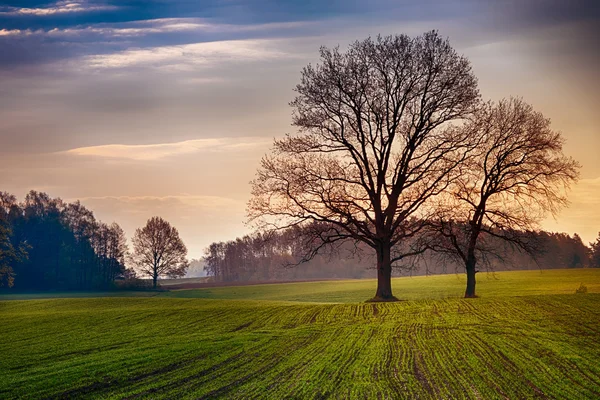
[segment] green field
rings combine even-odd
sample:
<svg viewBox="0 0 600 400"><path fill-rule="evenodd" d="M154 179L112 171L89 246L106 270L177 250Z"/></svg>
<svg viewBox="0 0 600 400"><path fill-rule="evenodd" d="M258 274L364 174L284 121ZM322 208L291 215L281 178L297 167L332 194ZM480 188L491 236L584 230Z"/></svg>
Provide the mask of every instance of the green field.
<svg viewBox="0 0 600 400"><path fill-rule="evenodd" d="M37 299L0 301L0 398L275 398L467 398L480 399L503 398L600 398L600 270L501 272L493 276L479 275L479 299L460 299L465 278L455 275L395 279L395 295L408 301L396 303L359 303L373 295L374 281L337 281L186 290L119 297ZM574 294L581 283L587 286L588 294ZM6 299L24 296L2 296Z"/></svg>

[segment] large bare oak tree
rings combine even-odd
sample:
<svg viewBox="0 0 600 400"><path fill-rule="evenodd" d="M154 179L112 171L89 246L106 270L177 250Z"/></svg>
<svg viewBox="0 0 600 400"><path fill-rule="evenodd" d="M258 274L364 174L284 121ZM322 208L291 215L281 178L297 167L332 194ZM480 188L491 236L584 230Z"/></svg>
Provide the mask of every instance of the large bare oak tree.
<svg viewBox="0 0 600 400"><path fill-rule="evenodd" d="M156 288L158 278L162 276L175 277L184 276L188 268L187 253L187 249L180 237L177 229L160 217L152 217L143 228L138 228L132 240L133 244L133 248L132 261L136 267L137 271L144 275L151 277L153 281L153 287Z"/></svg>
<svg viewBox="0 0 600 400"><path fill-rule="evenodd" d="M467 277L465 297L475 297L477 265L490 260L495 256L501 259L502 255L498 253L498 239L527 252L536 251L535 245L528 240L527 231L538 229L541 221L548 213L555 215L567 202L565 195L568 188L578 177L579 164L562 153L563 139L560 133L551 129L550 121L522 100L512 98L496 103L485 103L472 121L462 128L478 141L477 147L460 167L461 174L452 184L450 190L438 198L440 241L433 246L441 254L461 263L465 266Z"/></svg>
<svg viewBox="0 0 600 400"><path fill-rule="evenodd" d="M375 300L392 300L391 273L394 262L424 250L408 244L423 228L422 220L427 218L427 206L431 199L446 189L456 176L459 166L471 148L467 135L455 123L470 115L479 98L477 83L468 60L460 55L436 32L429 32L414 38L404 35L381 37L354 42L345 53L335 49L321 48L319 64L305 67L293 101L293 124L300 132L275 141L272 155L264 157L252 186L252 197L249 203L249 218L264 229L276 229L296 225L315 226L308 257L339 241L352 240L365 243L376 251L378 283Z"/></svg>

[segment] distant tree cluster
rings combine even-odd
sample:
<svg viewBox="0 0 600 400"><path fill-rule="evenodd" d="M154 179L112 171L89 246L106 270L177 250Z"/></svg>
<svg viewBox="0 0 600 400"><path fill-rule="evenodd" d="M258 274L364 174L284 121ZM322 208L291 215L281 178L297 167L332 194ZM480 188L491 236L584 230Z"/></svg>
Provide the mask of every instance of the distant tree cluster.
<svg viewBox="0 0 600 400"><path fill-rule="evenodd" d="M50 290L94 290L111 288L116 278L127 279L135 278L136 272L143 277L152 279L154 289L160 277L179 277L185 275L188 267L187 250L176 229L160 217L150 218L144 227L136 230L133 240L133 253L129 251L124 231L117 223L107 224L96 220L92 212L79 202L67 203L59 198L52 198L43 192L29 191L23 202L18 203L15 196L5 192L0 192L0 286L13 287L17 290L39 291ZM132 265L128 270L126 263Z"/></svg>
<svg viewBox="0 0 600 400"><path fill-rule="evenodd" d="M592 250L584 244L579 235L575 233L573 236L563 233L544 233L541 234L542 246L544 252L541 258L541 263L550 267L563 268L576 268L595 267L592 257Z"/></svg>
<svg viewBox="0 0 600 400"><path fill-rule="evenodd" d="M290 261L290 254L289 243L284 234L274 234L267 241L265 235L255 234L238 238L234 241L212 243L206 250L205 263L205 269L208 275L214 277L219 281L241 281L278 279L282 266Z"/></svg>
<svg viewBox="0 0 600 400"><path fill-rule="evenodd" d="M21 204L17 202L15 196L0 191L0 271L0 275L5 285L12 286L20 290L89 290L109 287L116 277L125 274L125 258L127 254L126 238L122 229L115 223L109 225L95 219L93 213L78 202L67 203L59 198L53 198L42 192L30 191Z"/></svg>
<svg viewBox="0 0 600 400"><path fill-rule="evenodd" d="M365 260L354 256L357 250L352 243L346 243L346 248L339 252L340 257L317 255L296 268L297 264L302 261L303 249L307 246L304 241L303 232L299 232L300 228L295 227L286 230L265 235L257 232L232 241L212 243L205 251L204 266L207 275L220 282L244 281L292 280L305 279L348 278L365 278L370 276L370 271L367 271Z"/></svg>
<svg viewBox="0 0 600 400"><path fill-rule="evenodd" d="M347 279L371 278L376 256L368 246L346 242L336 250L336 254L318 254L306 260L307 237L298 226L284 230L275 232L268 235L256 233L229 241L212 243L205 251L204 266L207 275L220 282L246 281L269 281L340 278ZM516 231L510 233L512 237L536 249L529 252L504 240L492 236L486 239L485 243L488 256L487 262L480 261L479 268L484 271L573 268L595 267L594 252L584 244L579 236L541 231L520 232ZM403 265L396 265L393 271L393 276L400 276L451 273L459 271L464 268L462 261L450 258L441 261L437 252L426 252L418 257L408 259Z"/></svg>

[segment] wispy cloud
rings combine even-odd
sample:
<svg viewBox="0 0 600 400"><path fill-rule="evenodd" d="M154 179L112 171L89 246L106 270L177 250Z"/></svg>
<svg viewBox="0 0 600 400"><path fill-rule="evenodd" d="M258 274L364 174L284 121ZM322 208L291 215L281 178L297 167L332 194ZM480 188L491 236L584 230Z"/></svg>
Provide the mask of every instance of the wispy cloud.
<svg viewBox="0 0 600 400"><path fill-rule="evenodd" d="M215 33L241 33L288 30L298 28L306 28L317 23L313 22L291 22L256 24L252 25L242 24L222 24L199 18L161 18L157 19L135 21L113 24L105 23L90 25L79 25L67 28L25 29L0 29L0 35L27 36L35 35L59 38L71 38L83 35L95 35L107 38L134 37L156 34L162 34L188 32Z"/></svg>
<svg viewBox="0 0 600 400"><path fill-rule="evenodd" d="M47 31L48 34L55 35L71 35L87 33L95 33L107 36L139 36L151 34L187 32L227 33L284 30L287 29L304 28L315 23L313 22L292 22L257 24L253 25L223 24L211 22L209 20L197 18L162 18L158 19L137 21L121 24L116 26L107 24L65 29L59 29L57 28Z"/></svg>
<svg viewBox="0 0 600 400"><path fill-rule="evenodd" d="M63 153L79 156L95 157L119 159L125 159L137 161L143 161L156 160L179 155L191 154L205 151L218 152L224 152L241 151L263 146L266 147L271 141L264 138L246 137L242 138L221 138L199 139L172 143L168 143L145 145L132 145L114 144L77 148L69 150Z"/></svg>
<svg viewBox="0 0 600 400"><path fill-rule="evenodd" d="M151 67L160 68L178 66L183 69L200 65L208 66L226 61L264 61L268 59L291 57L291 55L275 48L273 40L234 40L227 41L208 42L127 50L111 54L86 56L83 59L83 64L95 69L118 68L124 68L137 66L146 68Z"/></svg>
<svg viewBox="0 0 600 400"><path fill-rule="evenodd" d="M30 8L8 7L3 10L5 11L0 11L0 15L10 15L14 16L23 15L46 16L50 15L70 13L77 13L97 11L115 10L119 8L113 5L101 4L91 4L86 1L59 1L47 7L41 8Z"/></svg>
<svg viewBox="0 0 600 400"><path fill-rule="evenodd" d="M186 21L185 19L159 19L161 20L136 21L117 25L109 24L100 24L85 26L78 26L67 28L35 29L14 29L10 30L4 29L0 29L0 36L30 36L34 35L39 36L45 36L53 38L75 38L79 36L88 36L92 35L113 38L142 36L152 34L171 33L199 31L206 32L219 31L225 28L224 26L204 23L199 20Z"/></svg>

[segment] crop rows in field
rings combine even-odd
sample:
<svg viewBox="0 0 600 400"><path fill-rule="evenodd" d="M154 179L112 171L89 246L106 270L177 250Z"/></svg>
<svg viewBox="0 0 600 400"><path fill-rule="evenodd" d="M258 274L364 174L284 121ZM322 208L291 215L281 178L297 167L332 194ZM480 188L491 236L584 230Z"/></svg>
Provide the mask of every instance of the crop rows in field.
<svg viewBox="0 0 600 400"><path fill-rule="evenodd" d="M565 296L537 296L514 298L420 301L389 304L307 304L189 299L71 299L1 302L0 307L6 322L0 329L5 357L0 362L0 397L58 398L63 397L142 398L280 398L288 396L301 398L600 398L600 295L588 294Z"/></svg>

